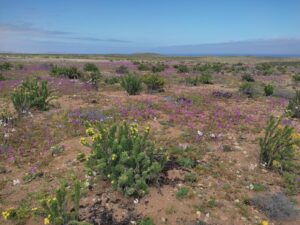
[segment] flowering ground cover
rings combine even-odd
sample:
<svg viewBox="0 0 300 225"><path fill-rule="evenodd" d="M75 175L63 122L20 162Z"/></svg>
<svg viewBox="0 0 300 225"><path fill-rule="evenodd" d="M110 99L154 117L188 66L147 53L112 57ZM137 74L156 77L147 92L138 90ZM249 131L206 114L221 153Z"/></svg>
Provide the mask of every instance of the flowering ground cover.
<svg viewBox="0 0 300 225"><path fill-rule="evenodd" d="M203 224L250 224L281 224L294 225L299 224L300 180L300 158L298 141L300 130L299 118L295 116L298 109L288 110L289 102L299 88L299 82L292 78L299 72L300 59L277 59L237 57L224 58L194 57L114 57L65 59L40 56L26 59L9 57L0 59L12 63L12 68L1 71L0 90L0 210L2 214L0 224L66 224L73 220L83 223L107 225L148 224L190 225ZM261 161L259 140L264 137L270 116L282 119L277 127L279 136L285 127L292 128L290 135L285 136L284 140L291 138L292 146L287 146L292 152L292 159L287 163L277 155L268 165ZM44 111L30 106L26 112L17 112L14 104L30 102L34 107L41 98L31 95L30 89L13 104L11 97L28 78L37 80L36 86L45 81L51 91L51 99ZM131 96L121 87L127 73L133 73L140 83L142 91ZM148 92L144 82L145 75L154 73L163 79L164 87L162 92ZM54 65L63 68L76 67L80 73L80 80L50 73ZM193 85L186 83L186 77L198 77L209 73L212 82ZM91 80L94 74L83 69L87 62L94 64L99 69L96 87ZM254 82L245 89L241 88L245 74L252 77ZM264 85L272 85L274 92L269 97L264 94ZM271 64L272 72L264 71L263 63ZM274 151L278 149L271 144ZM57 209L60 204L65 206Z"/></svg>

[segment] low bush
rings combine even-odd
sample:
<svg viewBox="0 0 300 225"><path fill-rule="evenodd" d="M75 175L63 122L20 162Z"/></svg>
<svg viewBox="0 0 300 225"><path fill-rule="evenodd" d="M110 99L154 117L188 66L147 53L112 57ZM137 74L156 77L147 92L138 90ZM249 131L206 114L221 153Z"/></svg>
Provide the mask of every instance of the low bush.
<svg viewBox="0 0 300 225"><path fill-rule="evenodd" d="M116 73L121 74L125 74L129 73L129 71L127 67L123 65L120 66L116 68Z"/></svg>
<svg viewBox="0 0 300 225"><path fill-rule="evenodd" d="M12 94L11 98L14 106L17 112L21 114L22 113L28 113L29 109L32 108L36 108L40 110L48 110L49 106L49 102L54 98L52 95L53 92L48 89L47 81L41 80L43 81L39 81L36 79L28 79L24 81L15 89L15 90Z"/></svg>
<svg viewBox="0 0 300 225"><path fill-rule="evenodd" d="M2 81L6 80L4 76L1 74L0 75L0 81Z"/></svg>
<svg viewBox="0 0 300 225"><path fill-rule="evenodd" d="M0 70L11 70L13 68L12 64L8 62L3 62L5 63L0 64Z"/></svg>
<svg viewBox="0 0 300 225"><path fill-rule="evenodd" d="M108 77L105 79L105 83L111 85L115 84L120 82L120 78L116 76L110 76L112 77Z"/></svg>
<svg viewBox="0 0 300 225"><path fill-rule="evenodd" d="M254 97L254 96L257 92L257 91L254 86L253 83L249 82L245 82L240 86L239 90L241 93L247 95L249 97Z"/></svg>
<svg viewBox="0 0 300 225"><path fill-rule="evenodd" d="M267 63L261 63L257 65L256 64L256 68L259 72L260 73L263 75L271 75L273 73L273 69L271 64Z"/></svg>
<svg viewBox="0 0 300 225"><path fill-rule="evenodd" d="M255 79L249 74L245 74L243 75L242 76L242 80L248 82L255 82Z"/></svg>
<svg viewBox="0 0 300 225"><path fill-rule="evenodd" d="M90 146L85 138L80 141L85 145L91 147L92 151L91 155L87 158L87 168L98 173L103 175L109 179L114 189L119 191L128 196L143 196L147 193L149 184L158 182L158 178L164 164L164 158L157 155L154 144L149 139L149 127L146 127L143 132L139 132L137 124L134 123L129 125L125 121L122 125L113 124L111 127L107 127L101 123L98 123L94 126L88 123L86 133L92 137L92 143Z"/></svg>
<svg viewBox="0 0 300 225"><path fill-rule="evenodd" d="M162 63L157 63L157 64L152 66L151 69L152 72L154 73L158 73L163 71L168 67Z"/></svg>
<svg viewBox="0 0 300 225"><path fill-rule="evenodd" d="M47 216L44 220L44 224L64 225L69 224L85 225L89 225L89 223L83 222L78 221L80 201L81 190L80 183L76 182L74 185L73 191L69 194L66 188L66 184L62 184L60 188L56 190L56 194L54 198L44 199L41 203L42 207L44 211L43 213ZM70 211L72 205L73 209Z"/></svg>
<svg viewBox="0 0 300 225"><path fill-rule="evenodd" d="M99 81L101 77L101 76L100 72L91 72L90 75L90 82L93 86L93 88L94 86L97 90L99 86L98 85Z"/></svg>
<svg viewBox="0 0 300 225"><path fill-rule="evenodd" d="M129 95L136 95L140 93L142 89L142 81L140 77L137 74L131 73L127 75L123 77L122 76L121 85L125 90L126 90Z"/></svg>
<svg viewBox="0 0 300 225"><path fill-rule="evenodd" d="M60 76L65 77L71 79L78 79L82 78L82 75L79 70L75 67L66 67L52 66L51 71L50 69L50 74L54 76Z"/></svg>
<svg viewBox="0 0 300 225"><path fill-rule="evenodd" d="M143 81L147 87L148 91L153 92L163 92L164 90L165 81L164 81L163 77L160 76L156 74L148 74L143 77Z"/></svg>
<svg viewBox="0 0 300 225"><path fill-rule="evenodd" d="M181 64L179 65L175 65L174 68L176 68L178 73L188 73L189 71L189 69L187 65Z"/></svg>
<svg viewBox="0 0 300 225"><path fill-rule="evenodd" d="M189 189L186 187L181 187L176 193L176 198L180 200L181 200L187 197L189 193Z"/></svg>
<svg viewBox="0 0 300 225"><path fill-rule="evenodd" d="M288 112L292 117L296 118L300 118L300 90L297 90L295 95L291 100L290 98L288 106L287 108Z"/></svg>
<svg viewBox="0 0 300 225"><path fill-rule="evenodd" d="M149 71L151 69L150 66L144 63L139 63L138 66L138 70L143 71Z"/></svg>
<svg viewBox="0 0 300 225"><path fill-rule="evenodd" d="M260 143L260 162L266 166L266 168L273 169L280 171L291 171L294 169L294 165L295 153L297 149L300 144L300 139L298 134L293 133L293 128L286 126L282 127L281 122L282 118L278 118L270 117L267 126L265 130L265 134L264 138L260 138L259 145Z"/></svg>
<svg viewBox="0 0 300 225"><path fill-rule="evenodd" d="M293 75L293 80L296 82L300 82L300 74L297 74Z"/></svg>
<svg viewBox="0 0 300 225"><path fill-rule="evenodd" d="M86 72L95 73L99 73L99 69L98 68L95 64L92 63L88 63L84 65L84 71Z"/></svg>
<svg viewBox="0 0 300 225"><path fill-rule="evenodd" d="M264 92L266 96L270 96L273 95L274 91L274 89L273 85L269 84L268 84L264 86Z"/></svg>
<svg viewBox="0 0 300 225"><path fill-rule="evenodd" d="M186 84L189 85L196 86L200 84L200 83L205 84L213 84L211 75L209 74L204 74L200 76L187 77L185 80Z"/></svg>

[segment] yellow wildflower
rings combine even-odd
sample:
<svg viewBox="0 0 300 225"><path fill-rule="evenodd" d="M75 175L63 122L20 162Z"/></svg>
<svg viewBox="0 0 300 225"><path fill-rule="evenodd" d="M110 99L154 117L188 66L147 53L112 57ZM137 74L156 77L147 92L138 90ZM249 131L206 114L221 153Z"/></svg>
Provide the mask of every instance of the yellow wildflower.
<svg viewBox="0 0 300 225"><path fill-rule="evenodd" d="M39 209L35 207L36 208L32 208L32 211L37 211Z"/></svg>
<svg viewBox="0 0 300 225"><path fill-rule="evenodd" d="M44 223L45 225L50 224L50 222L49 218L44 218Z"/></svg>
<svg viewBox="0 0 300 225"><path fill-rule="evenodd" d="M261 225L269 225L269 222L265 220L263 220L262 222L261 220Z"/></svg>
<svg viewBox="0 0 300 225"><path fill-rule="evenodd" d="M86 145L88 145L88 143L86 139L87 138L82 137L80 140L81 144Z"/></svg>
<svg viewBox="0 0 300 225"><path fill-rule="evenodd" d="M113 162L117 157L117 155L116 154L112 154L111 160L112 158Z"/></svg>
<svg viewBox="0 0 300 225"><path fill-rule="evenodd" d="M9 218L10 214L10 212L8 211L3 211L2 214L3 218L6 220Z"/></svg>
<svg viewBox="0 0 300 225"><path fill-rule="evenodd" d="M98 134L94 134L92 137L92 140L93 142L101 140L102 136L99 132Z"/></svg>
<svg viewBox="0 0 300 225"><path fill-rule="evenodd" d="M93 136L95 133L94 129L90 127L91 128L87 128L86 130L86 134L90 136Z"/></svg>
<svg viewBox="0 0 300 225"><path fill-rule="evenodd" d="M150 127L148 126L145 128L145 132L148 133L149 133L150 129Z"/></svg>
<svg viewBox="0 0 300 225"><path fill-rule="evenodd" d="M272 164L273 167L278 169L281 168L281 163L279 161L275 160L274 161L273 159Z"/></svg>

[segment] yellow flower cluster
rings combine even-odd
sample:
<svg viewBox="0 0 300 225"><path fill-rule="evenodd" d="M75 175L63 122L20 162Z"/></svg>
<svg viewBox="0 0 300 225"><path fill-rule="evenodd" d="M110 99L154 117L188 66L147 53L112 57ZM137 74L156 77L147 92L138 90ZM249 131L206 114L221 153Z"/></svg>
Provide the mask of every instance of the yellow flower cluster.
<svg viewBox="0 0 300 225"><path fill-rule="evenodd" d="M10 208L2 212L2 215L5 220L7 220L9 217L10 219L10 217L12 213L15 209L14 208Z"/></svg>
<svg viewBox="0 0 300 225"><path fill-rule="evenodd" d="M88 143L86 139L86 138L83 137L81 138L80 139L81 144L86 145L88 145Z"/></svg>
<svg viewBox="0 0 300 225"><path fill-rule="evenodd" d="M51 216L49 213L48 217L44 218L44 223L45 225L50 224L50 220Z"/></svg>
<svg viewBox="0 0 300 225"><path fill-rule="evenodd" d="M86 130L86 134L90 136L91 136L95 135L95 130L94 129L90 127L91 128L87 128Z"/></svg>
<svg viewBox="0 0 300 225"><path fill-rule="evenodd" d="M98 134L94 134L92 137L92 141L94 141L92 142L99 141L102 139L102 135L100 133L96 133Z"/></svg>
<svg viewBox="0 0 300 225"><path fill-rule="evenodd" d="M148 126L146 127L145 128L145 133L149 133L150 131L150 127Z"/></svg>
<svg viewBox="0 0 300 225"><path fill-rule="evenodd" d="M269 222L265 220L263 220L262 222L261 220L261 225L269 225Z"/></svg>
<svg viewBox="0 0 300 225"><path fill-rule="evenodd" d="M116 160L117 156L116 154L112 154L112 157L111 158L113 161Z"/></svg>
<svg viewBox="0 0 300 225"><path fill-rule="evenodd" d="M133 123L129 125L131 126L129 128L132 136L133 135L134 136L138 134L138 124L137 123Z"/></svg>

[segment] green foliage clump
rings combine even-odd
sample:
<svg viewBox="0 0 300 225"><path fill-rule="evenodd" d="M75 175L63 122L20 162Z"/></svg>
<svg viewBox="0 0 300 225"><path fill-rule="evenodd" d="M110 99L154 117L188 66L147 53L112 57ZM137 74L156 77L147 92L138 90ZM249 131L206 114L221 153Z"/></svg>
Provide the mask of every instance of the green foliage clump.
<svg viewBox="0 0 300 225"><path fill-rule="evenodd" d="M80 71L75 67L66 67L52 66L51 71L50 69L50 74L54 76L60 76L65 77L71 79L78 79L82 78L82 75Z"/></svg>
<svg viewBox="0 0 300 225"><path fill-rule="evenodd" d="M264 92L266 96L270 96L273 95L274 91L274 89L273 85L269 84L268 84L264 86Z"/></svg>
<svg viewBox="0 0 300 225"><path fill-rule="evenodd" d="M145 218L143 218L139 223L139 225L155 225L155 224L151 218L147 217Z"/></svg>
<svg viewBox="0 0 300 225"><path fill-rule="evenodd" d="M261 63L257 65L256 64L256 69L263 75L271 75L273 72L272 65L268 63Z"/></svg>
<svg viewBox="0 0 300 225"><path fill-rule="evenodd" d="M6 80L4 76L0 73L0 81L2 81Z"/></svg>
<svg viewBox="0 0 300 225"><path fill-rule="evenodd" d="M209 73L216 72L218 73L222 71L224 64L220 63L214 63L208 64L210 63L200 64L200 63L198 64L193 66L193 70L194 72Z"/></svg>
<svg viewBox="0 0 300 225"><path fill-rule="evenodd" d="M288 195L296 195L299 191L297 178L299 177L297 175L293 173L285 172L284 174L283 172L283 177L285 192Z"/></svg>
<svg viewBox="0 0 300 225"><path fill-rule="evenodd" d="M275 119L272 115L268 122L267 126L265 130L265 134L264 138L260 138L259 145L260 143L260 162L266 166L266 168L273 169L281 171L290 171L294 169L294 164L293 160L295 159L295 153L300 143L300 139L298 134L293 133L293 128L286 126L283 127L280 123L281 123L282 118Z"/></svg>
<svg viewBox="0 0 300 225"><path fill-rule="evenodd" d="M109 76L111 77L108 77L105 79L105 83L111 85L115 84L120 82L120 78L116 76Z"/></svg>
<svg viewBox="0 0 300 225"><path fill-rule="evenodd" d="M189 71L189 69L187 65L181 64L179 65L175 65L174 68L176 68L178 73L188 73Z"/></svg>
<svg viewBox="0 0 300 225"><path fill-rule="evenodd" d="M189 189L186 187L181 187L176 193L176 198L180 200L181 200L187 197L189 192Z"/></svg>
<svg viewBox="0 0 300 225"><path fill-rule="evenodd" d="M300 74L294 74L293 76L293 80L296 82L300 82Z"/></svg>
<svg viewBox="0 0 300 225"><path fill-rule="evenodd" d="M66 188L66 184L61 184L60 188L56 190L56 194L54 198L46 199L42 200L41 205L44 211L44 214L48 216L44 220L44 224L65 225L73 224L82 225L88 225L88 223L82 222L78 222L79 211L80 201L81 190L80 183L76 182L72 191L72 193L68 193ZM71 207L74 209L70 211Z"/></svg>
<svg viewBox="0 0 300 225"><path fill-rule="evenodd" d="M120 65L118 68L117 66L116 73L121 74L125 74L129 73L129 71L127 67L123 65Z"/></svg>
<svg viewBox="0 0 300 225"><path fill-rule="evenodd" d="M86 72L95 73L99 73L99 69L98 68L95 64L91 63L86 63L84 66L84 71Z"/></svg>
<svg viewBox="0 0 300 225"><path fill-rule="evenodd" d="M167 67L165 64L161 63L157 63L157 64L152 66L151 69L152 72L154 73L158 73L164 71Z"/></svg>
<svg viewBox="0 0 300 225"><path fill-rule="evenodd" d="M191 158L185 157L179 157L181 158L177 159L177 163L181 166L187 168L192 168L195 164L195 163Z"/></svg>
<svg viewBox="0 0 300 225"><path fill-rule="evenodd" d="M300 90L297 90L295 95L291 100L290 98L289 103L287 109L290 115L295 118L300 118Z"/></svg>
<svg viewBox="0 0 300 225"><path fill-rule="evenodd" d="M189 85L196 86L200 84L200 83L205 84L213 84L211 75L209 74L203 74L200 76L187 77L185 80L186 84Z"/></svg>
<svg viewBox="0 0 300 225"><path fill-rule="evenodd" d="M149 71L151 69L150 66L144 63L138 63L138 70L143 71Z"/></svg>
<svg viewBox="0 0 300 225"><path fill-rule="evenodd" d="M90 72L90 82L93 86L93 88L94 86L97 90L99 86L98 87L98 83L101 77L101 73L99 71L97 72Z"/></svg>
<svg viewBox="0 0 300 225"><path fill-rule="evenodd" d="M3 62L5 63L0 64L0 70L11 70L13 66L12 65L12 64L8 62Z"/></svg>
<svg viewBox="0 0 300 225"><path fill-rule="evenodd" d="M165 83L164 79L160 76L156 74L148 74L143 77L143 82L146 84L148 91L161 92L165 91L164 90L164 87Z"/></svg>
<svg viewBox="0 0 300 225"><path fill-rule="evenodd" d="M242 80L248 82L255 82L255 79L249 74L243 74L242 76Z"/></svg>
<svg viewBox="0 0 300 225"><path fill-rule="evenodd" d="M256 93L257 92L253 84L254 83L249 82L245 82L240 86L239 91L243 94L244 94L249 97L254 97L254 96Z"/></svg>
<svg viewBox="0 0 300 225"><path fill-rule="evenodd" d="M149 127L145 128L144 132L139 132L137 124L134 123L129 125L125 122L121 125L114 124L109 128L100 123L98 123L93 127L88 123L86 133L92 137L92 145L90 146L85 139L82 139L82 144L92 147L92 154L88 157L86 165L89 169L105 176L110 180L114 189L119 191L128 196L143 196L147 193L149 183L158 182L158 176L162 169L164 162L164 158L160 157L160 160L157 154L155 154L155 145L148 139L149 133Z"/></svg>
<svg viewBox="0 0 300 225"><path fill-rule="evenodd" d="M123 77L122 76L121 85L125 90L126 90L129 95L136 95L140 93L142 89L142 81L140 77L137 74L131 73L127 75Z"/></svg>
<svg viewBox="0 0 300 225"><path fill-rule="evenodd" d="M48 89L47 81L41 80L43 81L39 81L36 79L28 79L24 81L14 90L14 91L11 98L14 106L17 112L20 113L28 113L29 109L32 108L36 108L40 110L48 110L49 108L49 102L55 97L51 96L53 92Z"/></svg>

